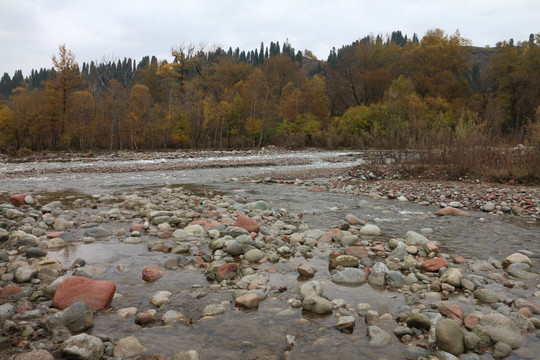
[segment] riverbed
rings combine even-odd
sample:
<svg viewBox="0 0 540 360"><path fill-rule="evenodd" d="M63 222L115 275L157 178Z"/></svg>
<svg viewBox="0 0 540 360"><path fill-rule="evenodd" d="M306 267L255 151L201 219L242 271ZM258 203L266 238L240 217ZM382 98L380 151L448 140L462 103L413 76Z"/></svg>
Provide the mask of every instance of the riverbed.
<svg viewBox="0 0 540 360"><path fill-rule="evenodd" d="M148 250L148 242L154 237L143 234L141 244L125 244L115 236L91 243L75 242L58 251L49 251L48 257L56 258L67 268L78 258L84 258L87 263L104 270L97 278L112 281L117 285L117 295L112 304L112 310L99 312L94 319L94 326L88 334L105 334L114 340L133 335L152 353L172 354L181 349L195 349L203 359L281 359L286 349L285 335L295 336L296 345L289 354L295 359L381 359L402 358L405 345L396 340L385 346L370 345L365 321L357 320L353 331L345 333L334 328L337 319L332 315L316 315L290 306L290 300L296 298L298 286L309 280L298 276L295 268L306 261L318 269L314 279L320 282L328 299L341 299L349 305L367 304L379 314L394 314L396 308L407 305L406 296L402 291L374 287L367 283L359 286L343 286L330 281L328 262L328 248L316 249L312 258L293 257L286 261L258 263L254 268L268 277L266 297L255 310L235 307L231 295L232 290L209 282L199 268L191 265L175 271L168 271L164 277L151 284L140 279L141 269L146 266L163 263L172 255ZM339 227L349 213L369 224L376 224L383 232L374 243L385 243L394 238L403 239L408 231L422 232L440 248L450 259L456 256L477 260L502 259L521 250L531 255L534 273L538 269L540 230L538 222L520 216L488 214L472 210L467 217L435 216L438 207L410 201L400 201L354 195L334 188L327 191L313 191L313 185L326 182L322 178L305 179L292 184L273 181L273 174L287 172L316 173L320 171L342 173L363 163L362 152L304 152L243 157L239 154L191 159L117 160L90 162L4 163L0 168L0 190L5 195L25 192L35 196L42 204L59 199L68 208L77 209L81 218L91 218L111 207L109 203L96 203L95 208L81 209L74 205L80 199L96 200L104 196L142 195L184 188L203 198L227 197L242 205L264 199L276 212L280 209L299 218L312 229L326 231ZM189 321L178 324L159 323L153 326L136 326L131 318L120 318L112 313L118 309L134 306L141 312L155 307L148 302L149 294L165 289L174 295L165 308L180 310ZM524 285L508 288L494 284L488 286L505 298L519 297L535 301L536 280L524 280ZM511 354L510 359L533 358L540 350L540 342L533 333L526 335L526 344ZM213 318L202 318L201 313L207 304L226 304L227 311ZM391 334L397 324L392 318L383 317L377 325ZM131 223L118 224L106 222L102 225L112 231L120 226L127 229ZM93 171L102 167L127 168L127 172ZM212 160L216 166L207 169L198 165ZM432 307L428 297L419 301L428 309ZM149 170L144 165L139 172L133 168L149 163L155 167ZM85 230L76 228L71 231L82 237ZM201 289L208 294L202 297L192 296ZM212 253L206 245L196 252ZM474 305L463 302L463 308L472 309ZM252 181L253 178L268 178L267 181ZM180 169L168 170L169 165Z"/></svg>

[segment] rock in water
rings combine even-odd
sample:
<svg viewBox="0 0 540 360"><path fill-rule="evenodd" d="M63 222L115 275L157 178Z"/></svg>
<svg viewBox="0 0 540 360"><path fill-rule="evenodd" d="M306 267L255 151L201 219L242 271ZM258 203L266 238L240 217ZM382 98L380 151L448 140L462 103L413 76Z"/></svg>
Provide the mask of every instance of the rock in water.
<svg viewBox="0 0 540 360"><path fill-rule="evenodd" d="M377 346L389 344L392 342L392 336L382 329L377 326L368 326L368 335L370 339L370 345L375 345Z"/></svg>
<svg viewBox="0 0 540 360"><path fill-rule="evenodd" d="M142 279L145 281L149 282L153 282L159 279L164 276L166 271L162 267L155 265L153 266L143 268L142 273Z"/></svg>
<svg viewBox="0 0 540 360"><path fill-rule="evenodd" d="M99 310L108 307L112 301L117 286L112 281L99 280L95 280L84 277L76 276L72 276L62 281L56 290L53 300L53 307L63 310L77 302L84 302L91 310Z"/></svg>
<svg viewBox="0 0 540 360"><path fill-rule="evenodd" d="M494 313L486 315L480 319L479 323L487 332L494 343L499 342L503 342L509 345L513 348L517 348L523 344L525 340L519 329L510 318L498 313Z"/></svg>
<svg viewBox="0 0 540 360"><path fill-rule="evenodd" d="M468 216L470 215L466 212L462 210L454 208L455 207L446 207L442 209L435 212L435 215L440 216Z"/></svg>
<svg viewBox="0 0 540 360"><path fill-rule="evenodd" d="M139 341L138 339L132 336L128 336L119 340L114 347L113 352L114 357L119 358L131 358L139 355L146 352L147 350Z"/></svg>
<svg viewBox="0 0 540 360"><path fill-rule="evenodd" d="M303 300L302 305L305 310L310 311L317 314L324 314L332 312L332 305L330 301L320 296L310 295Z"/></svg>
<svg viewBox="0 0 540 360"><path fill-rule="evenodd" d="M77 302L72 305L64 310L64 312L61 317L62 323L72 332L79 332L87 329L93 326L93 314L91 309L84 303L80 302Z"/></svg>

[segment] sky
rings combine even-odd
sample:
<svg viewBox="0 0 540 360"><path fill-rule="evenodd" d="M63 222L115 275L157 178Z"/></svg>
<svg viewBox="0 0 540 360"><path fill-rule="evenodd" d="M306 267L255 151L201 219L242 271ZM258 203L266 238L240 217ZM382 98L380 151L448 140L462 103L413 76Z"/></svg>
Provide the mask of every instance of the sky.
<svg viewBox="0 0 540 360"><path fill-rule="evenodd" d="M282 44L287 38L296 50L310 49L319 59L326 59L332 47L338 48L368 35L388 35L398 30L412 38L414 32L421 38L427 31L439 28L450 34L460 31L461 36L472 41L475 46L494 46L499 41L513 39L517 41L528 40L530 33L540 33L540 1L536 0L355 0L161 0L0 0L0 74L7 72L11 77L16 70L22 70L24 76L30 75L31 69L52 68L52 55L58 54L58 45L63 44L73 52L78 63L122 60L126 57L138 61L145 55L154 55L160 60L171 60L171 49L190 44L210 49L220 46L226 50L230 47L248 51L260 48L261 41L267 46L273 41Z"/></svg>

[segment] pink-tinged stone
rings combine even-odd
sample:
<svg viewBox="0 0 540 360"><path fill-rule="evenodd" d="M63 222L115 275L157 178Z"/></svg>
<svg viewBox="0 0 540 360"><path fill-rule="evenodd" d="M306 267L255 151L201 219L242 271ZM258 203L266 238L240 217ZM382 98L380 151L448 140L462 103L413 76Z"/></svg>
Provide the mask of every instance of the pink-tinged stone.
<svg viewBox="0 0 540 360"><path fill-rule="evenodd" d="M380 244L378 244L372 247L371 248L372 251L379 252L384 251L384 245Z"/></svg>
<svg viewBox="0 0 540 360"><path fill-rule="evenodd" d="M99 310L108 307L112 301L114 294L116 290L116 286L113 282L104 280L95 280L80 276L72 276L61 282L57 289L53 298L53 307L62 310L72 305L77 302L84 302L91 310Z"/></svg>
<svg viewBox="0 0 540 360"><path fill-rule="evenodd" d="M433 272L438 272L440 268L444 267L448 268L448 264L445 259L437 257L425 261L422 263L421 268L426 271Z"/></svg>
<svg viewBox="0 0 540 360"><path fill-rule="evenodd" d="M218 267L218 275L219 281L232 279L237 275L238 271L238 264L236 263L225 263L227 264L223 264Z"/></svg>
<svg viewBox="0 0 540 360"><path fill-rule="evenodd" d="M206 214L207 217L216 217L222 214L223 214L223 210L211 210L213 211L208 211Z"/></svg>
<svg viewBox="0 0 540 360"><path fill-rule="evenodd" d="M170 238L171 235L169 231L163 231L158 234L158 238L162 239L166 239Z"/></svg>
<svg viewBox="0 0 540 360"><path fill-rule="evenodd" d="M202 226L205 230L207 230L213 227L221 225L221 223L217 221L210 221L206 219L201 219L197 220L191 221L189 225L198 225Z"/></svg>
<svg viewBox="0 0 540 360"><path fill-rule="evenodd" d="M135 323L139 325L142 325L150 323L157 321L156 320L155 314L148 312L144 312L142 313L138 313L136 316Z"/></svg>
<svg viewBox="0 0 540 360"><path fill-rule="evenodd" d="M428 241L425 245L425 250L426 248L427 253L431 253L431 252L439 254L439 250L436 244L432 241Z"/></svg>
<svg viewBox="0 0 540 360"><path fill-rule="evenodd" d="M457 305L453 304L445 305L447 304L442 304L439 308L439 312L443 315L451 318L455 320L460 324L461 324L463 316L463 314L462 309Z"/></svg>
<svg viewBox="0 0 540 360"><path fill-rule="evenodd" d="M24 199L30 194L24 193L22 194L17 194L10 196L9 202L14 205L23 205L25 204L25 200Z"/></svg>
<svg viewBox="0 0 540 360"><path fill-rule="evenodd" d="M532 318L534 316L532 310L526 307L523 307L518 310L518 313L528 318Z"/></svg>
<svg viewBox="0 0 540 360"><path fill-rule="evenodd" d="M478 325L480 319L478 316L472 315L467 315L464 320L464 324L466 328L471 329L475 326Z"/></svg>
<svg viewBox="0 0 540 360"><path fill-rule="evenodd" d="M59 237L60 235L64 233L64 231L57 231L53 232L49 232L51 233L47 234L47 238L50 239Z"/></svg>
<svg viewBox="0 0 540 360"><path fill-rule="evenodd" d="M231 218L227 218L229 217L220 219L220 223L226 225L232 225L234 222L235 221Z"/></svg>
<svg viewBox="0 0 540 360"><path fill-rule="evenodd" d="M323 190L322 186L318 185L314 185L311 190L313 192L322 192Z"/></svg>
<svg viewBox="0 0 540 360"><path fill-rule="evenodd" d="M22 288L16 285L8 285L3 288L0 293L0 298L4 298L3 299L12 297L14 295L22 291Z"/></svg>
<svg viewBox="0 0 540 360"><path fill-rule="evenodd" d="M320 237L318 241L323 242L331 242L334 237L341 237L343 236L343 232L339 229L335 229L332 231L327 232Z"/></svg>
<svg viewBox="0 0 540 360"><path fill-rule="evenodd" d="M143 232L144 230L144 224L140 224L136 223L138 224L132 224L132 226L130 228L130 232L136 231Z"/></svg>
<svg viewBox="0 0 540 360"><path fill-rule="evenodd" d="M257 233L260 229L260 228L256 221L251 219L244 215L240 215L236 220L233 226L242 228L250 232L254 232Z"/></svg>
<svg viewBox="0 0 540 360"><path fill-rule="evenodd" d="M349 255L354 256L360 259L368 257L368 251L363 247L356 246L354 247L349 247L345 248L345 255Z"/></svg>
<svg viewBox="0 0 540 360"><path fill-rule="evenodd" d="M153 282L157 280L165 275L165 269L159 266L155 265L153 266L143 268L142 273L142 279L145 281L149 282Z"/></svg>
<svg viewBox="0 0 540 360"><path fill-rule="evenodd" d="M435 215L440 216L468 216L470 215L466 212L462 210L455 208L451 207L448 207L441 209L436 212L435 211Z"/></svg>
<svg viewBox="0 0 540 360"><path fill-rule="evenodd" d="M454 259L453 258L455 264L462 264L466 262L466 259L464 257L460 256L455 256Z"/></svg>

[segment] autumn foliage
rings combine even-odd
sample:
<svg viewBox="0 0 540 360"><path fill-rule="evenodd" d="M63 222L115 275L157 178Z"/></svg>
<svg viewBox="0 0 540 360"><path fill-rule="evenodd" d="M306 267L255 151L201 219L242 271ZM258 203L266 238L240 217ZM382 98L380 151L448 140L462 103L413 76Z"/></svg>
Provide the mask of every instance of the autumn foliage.
<svg viewBox="0 0 540 360"><path fill-rule="evenodd" d="M0 81L0 151L14 154L21 151L68 150L95 150L187 148L226 148L255 147L273 144L295 147L314 146L331 148L346 147L438 150L478 145L478 139L483 138L488 146L492 141L539 146L540 139L540 33L516 44L503 42L495 48L474 48L457 32L451 36L438 29L429 31L421 38L408 39L397 32L386 38L369 36L337 50L333 48L326 62L317 60L309 50L296 52L288 42L249 52L199 49L190 45L173 48L170 62L147 57L137 63L131 59L78 65L73 54L63 44L52 60L54 68L35 71L25 79L19 70L12 79L7 73Z"/></svg>

